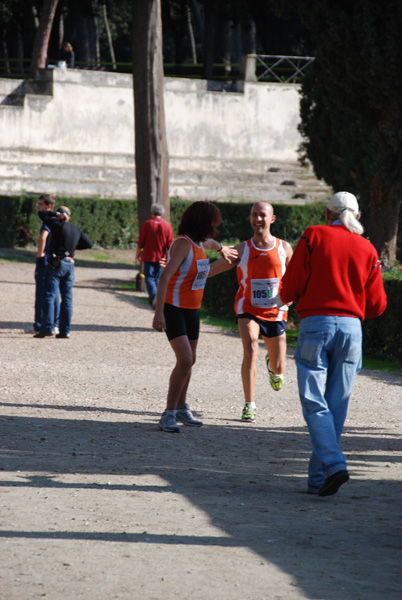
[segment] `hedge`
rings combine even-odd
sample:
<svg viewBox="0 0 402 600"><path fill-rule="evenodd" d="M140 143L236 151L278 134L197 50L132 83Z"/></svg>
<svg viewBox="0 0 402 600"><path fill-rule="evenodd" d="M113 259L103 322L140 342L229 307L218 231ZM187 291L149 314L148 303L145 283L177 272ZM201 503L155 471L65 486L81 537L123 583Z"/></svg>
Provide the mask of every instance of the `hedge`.
<svg viewBox="0 0 402 600"><path fill-rule="evenodd" d="M58 197L56 205L68 205L72 211L72 221L86 232L95 244L103 248L130 248L135 246L138 235L137 205L135 200L113 200L93 198L87 199ZM388 299L387 309L381 317L363 322L364 341L363 348L365 353L374 355L380 358L394 358L402 361L402 274L394 269L384 275L384 283ZM23 195L14 197L0 196L0 247L24 247L37 243L41 223L36 214L36 195ZM277 218L272 227L273 234L288 241L294 245L306 227L312 224L324 223L324 204L311 204L303 206L274 205L274 210ZM237 288L236 271L233 269L208 280L203 305L211 315L235 318L233 307L234 299ZM234 243L250 238L252 233L249 221L250 205L226 202L218 204L224 220L219 228L218 239L227 243ZM183 211L190 202L173 198L171 202L171 218L172 228L176 231ZM298 325L298 319L295 307L291 306L289 320ZM211 252L212 257L218 256Z"/></svg>
<svg viewBox="0 0 402 600"><path fill-rule="evenodd" d="M118 200L66 198L58 197L56 207L66 205L72 210L72 221L84 231L97 245L105 248L116 247L126 248L134 246L138 235L137 214L136 203L132 201ZM37 216L36 205L37 195L9 197L0 196L0 213L2 217L0 224L0 247L25 247L37 243L41 222Z"/></svg>
<svg viewBox="0 0 402 600"><path fill-rule="evenodd" d="M122 200L91 198L69 198L57 197L57 206L66 205L72 210L72 221L82 229L99 246L105 248L117 247L121 248L134 247L138 236L137 204L135 200ZM37 195L22 195L18 196L0 196L0 213L2 217L0 224L0 247L25 247L37 243L41 223L37 216L36 207ZM274 234L291 242L296 242L301 233L308 225L323 222L324 212L324 204L313 204L304 206L295 206L275 205L275 213L277 217L272 229ZM218 240L237 241L247 239L251 234L249 216L251 204L243 204L224 202L218 204L224 221L219 228ZM171 222L173 228L176 232L181 215L190 202L171 198Z"/></svg>
<svg viewBox="0 0 402 600"><path fill-rule="evenodd" d="M380 359L397 360L402 361L402 325L401 321L402 311L402 273L395 270L384 274L384 285L388 300L388 305L383 315L374 319L368 319L363 322L363 351L366 356L370 355ZM209 314L220 317L231 318L235 322L234 299L237 289L236 268L208 279L204 295L203 306ZM288 320L298 327L299 319L296 310L296 305L291 305Z"/></svg>
<svg viewBox="0 0 402 600"><path fill-rule="evenodd" d="M384 273L383 280L388 302L387 307L383 314L379 318L365 320L363 323L363 352L381 359L396 359L402 361L402 272L395 269Z"/></svg>

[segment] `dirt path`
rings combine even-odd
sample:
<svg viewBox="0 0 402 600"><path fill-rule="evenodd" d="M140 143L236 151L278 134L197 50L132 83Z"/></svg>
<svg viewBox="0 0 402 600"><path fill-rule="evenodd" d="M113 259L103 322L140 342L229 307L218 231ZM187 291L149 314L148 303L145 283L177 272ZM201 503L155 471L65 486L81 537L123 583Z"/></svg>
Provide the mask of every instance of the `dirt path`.
<svg viewBox="0 0 402 600"><path fill-rule="evenodd" d="M77 267L74 300L73 330L71 340L36 339L22 332L32 321L34 291L32 263L0 263L1 385L0 418L1 464L0 599L7 600L50 599L191 600L399 600L402 595L401 560L402 538L401 501L402 491L401 376L365 371L359 376L351 401L343 444L352 478L335 497L322 499L305 494L309 442L298 402L294 361L290 351L284 390L275 394L267 385L261 350L257 387L258 420L254 425L239 422L243 402L240 377L241 346L237 335L202 325L198 358L189 392L190 403L205 424L200 430L183 429L179 436L158 432L156 424L163 406L173 359L166 338L151 329L152 313L135 293L117 289L116 284L133 279L133 270Z"/></svg>

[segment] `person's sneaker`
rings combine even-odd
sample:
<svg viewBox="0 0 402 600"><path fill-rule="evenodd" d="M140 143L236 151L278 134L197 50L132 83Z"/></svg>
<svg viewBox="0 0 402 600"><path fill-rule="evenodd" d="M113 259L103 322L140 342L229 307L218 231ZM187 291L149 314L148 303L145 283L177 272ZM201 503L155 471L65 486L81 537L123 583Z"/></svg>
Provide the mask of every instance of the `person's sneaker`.
<svg viewBox="0 0 402 600"><path fill-rule="evenodd" d="M54 333L52 332L41 332L43 331L39 332L32 337L36 338L40 338L53 337Z"/></svg>
<svg viewBox="0 0 402 600"><path fill-rule="evenodd" d="M254 408L250 403L246 403L243 409L241 420L243 421L254 422L256 418L256 409L255 405Z"/></svg>
<svg viewBox="0 0 402 600"><path fill-rule="evenodd" d="M282 389L283 381L283 374L276 374L272 371L269 368L269 358L268 353L265 358L266 366L268 371L270 383L272 388L276 391L280 391Z"/></svg>
<svg viewBox="0 0 402 600"><path fill-rule="evenodd" d="M68 333L57 333L55 337L58 338L63 338L68 339L70 338L70 334Z"/></svg>
<svg viewBox="0 0 402 600"><path fill-rule="evenodd" d="M179 433L180 431L179 427L176 420L176 410L170 410L168 411L164 411L161 416L160 420L158 424L158 427L161 431L175 433Z"/></svg>
<svg viewBox="0 0 402 600"><path fill-rule="evenodd" d="M54 334L56 335L60 333L59 328L60 327L55 326L54 329Z"/></svg>
<svg viewBox="0 0 402 600"><path fill-rule="evenodd" d="M194 427L200 427L204 424L200 421L195 419L190 408L189 408L188 404L184 404L182 407L178 407L176 411L176 420L182 423L187 426Z"/></svg>

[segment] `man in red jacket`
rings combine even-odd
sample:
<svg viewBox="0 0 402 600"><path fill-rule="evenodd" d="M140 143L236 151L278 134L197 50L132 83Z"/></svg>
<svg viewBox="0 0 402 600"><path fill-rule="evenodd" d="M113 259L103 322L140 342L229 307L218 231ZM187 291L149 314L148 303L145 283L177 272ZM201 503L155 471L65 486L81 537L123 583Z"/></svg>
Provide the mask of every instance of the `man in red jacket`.
<svg viewBox="0 0 402 600"><path fill-rule="evenodd" d="M387 304L377 252L371 243L361 236L363 228L359 222L360 216L358 203L355 196L347 192L338 192L330 200L325 211L328 225L308 227L298 243L283 279L278 304L298 302L297 311L301 320L298 342L295 354L299 392L304 417L309 429L312 446L308 475L308 492L322 496L334 495L349 478L345 459L339 444L354 381L361 367L362 345L361 321L381 315Z"/></svg>
<svg viewBox="0 0 402 600"><path fill-rule="evenodd" d="M144 222L140 230L138 244L137 243L136 261L141 260L143 264L146 286L149 298L150 305L154 308L154 301L156 296L157 288L160 276L163 269L163 260L166 256L167 251L173 242L173 231L171 225L162 218L164 214L164 207L159 204L152 204L151 209L151 219Z"/></svg>

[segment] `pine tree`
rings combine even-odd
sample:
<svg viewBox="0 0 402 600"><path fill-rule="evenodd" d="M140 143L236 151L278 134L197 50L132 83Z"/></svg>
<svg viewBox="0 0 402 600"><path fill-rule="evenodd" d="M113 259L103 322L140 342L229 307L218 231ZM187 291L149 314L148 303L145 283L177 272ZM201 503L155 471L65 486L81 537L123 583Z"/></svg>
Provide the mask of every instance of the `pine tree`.
<svg viewBox="0 0 402 600"><path fill-rule="evenodd" d="M402 79L400 75L400 33L402 25L402 3L397 0L381 3L376 0L357 0L353 2L341 0L300 0L298 8L302 21L313 33L317 46L314 76L319 92L314 92L314 84L310 89L310 111L305 104L304 125L309 131L311 156L320 154L331 162L333 169L337 169L333 156L338 153L338 181L341 170L348 162L348 147L355 146L354 153L360 153L364 159L360 159L361 179L355 181L357 191L362 198L369 197L369 237L376 248L384 265L391 267L395 261L399 211L402 188L402 114L400 108L400 100L402 96ZM346 175L345 187L351 182ZM338 140L333 141L333 136L337 136ZM324 127L320 129L319 120ZM333 152L334 144L338 149ZM369 163L362 167L365 160ZM313 135L315 125L317 130Z"/></svg>

